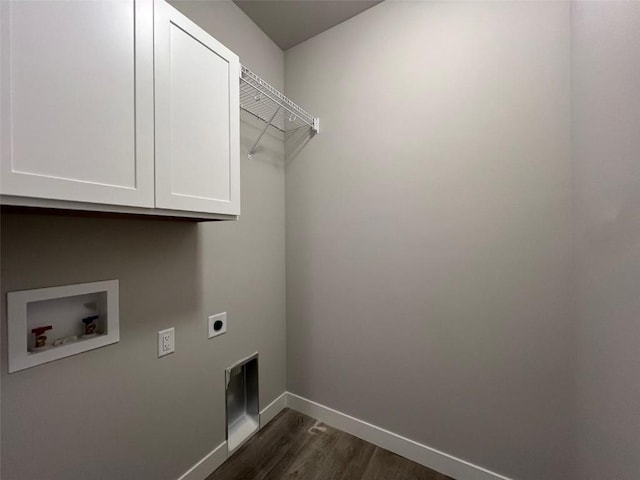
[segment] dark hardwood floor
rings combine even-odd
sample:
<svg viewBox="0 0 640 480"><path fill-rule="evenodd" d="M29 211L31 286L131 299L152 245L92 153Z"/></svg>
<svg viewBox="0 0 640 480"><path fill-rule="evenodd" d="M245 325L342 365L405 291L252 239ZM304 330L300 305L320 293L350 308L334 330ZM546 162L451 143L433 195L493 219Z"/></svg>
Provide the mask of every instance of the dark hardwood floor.
<svg viewBox="0 0 640 480"><path fill-rule="evenodd" d="M422 480L453 480L448 477L339 430L332 428L294 410L285 409L210 476L206 480Z"/></svg>

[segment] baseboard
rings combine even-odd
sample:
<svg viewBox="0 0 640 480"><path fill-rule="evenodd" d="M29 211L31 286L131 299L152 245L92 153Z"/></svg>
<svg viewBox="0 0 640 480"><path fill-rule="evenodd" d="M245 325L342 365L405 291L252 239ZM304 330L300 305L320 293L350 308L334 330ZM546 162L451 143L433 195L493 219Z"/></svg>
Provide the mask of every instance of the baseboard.
<svg viewBox="0 0 640 480"><path fill-rule="evenodd" d="M260 412L260 428L264 428L283 408L288 407L298 411L355 436L458 480L512 480L506 477L425 445L419 443L338 411L289 392L284 392ZM225 441L208 454L181 476L178 480L204 480L227 459L227 442Z"/></svg>
<svg viewBox="0 0 640 480"><path fill-rule="evenodd" d="M178 480L204 480L227 459L227 442L225 441L218 446L204 457L180 477Z"/></svg>
<svg viewBox="0 0 640 480"><path fill-rule="evenodd" d="M286 406L369 442L458 480L511 480L506 477L477 466L448 454L396 434L366 422L317 403L294 394L287 392L286 399Z"/></svg>
<svg viewBox="0 0 640 480"><path fill-rule="evenodd" d="M267 424L281 411L286 407L287 393L288 392L284 392L266 407L261 411L259 416L260 424L259 428L263 428Z"/></svg>
<svg viewBox="0 0 640 480"><path fill-rule="evenodd" d="M228 458L227 442L225 441L204 457L180 477L178 480L204 480ZM259 416L261 428L271 421L278 413L286 407L287 392L284 392L261 411Z"/></svg>

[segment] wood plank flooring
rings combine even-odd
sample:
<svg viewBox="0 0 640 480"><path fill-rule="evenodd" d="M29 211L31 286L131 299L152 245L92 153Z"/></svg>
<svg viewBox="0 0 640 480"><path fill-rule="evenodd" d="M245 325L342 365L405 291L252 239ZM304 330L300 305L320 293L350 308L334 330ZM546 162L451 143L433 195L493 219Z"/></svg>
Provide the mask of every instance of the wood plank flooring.
<svg viewBox="0 0 640 480"><path fill-rule="evenodd" d="M330 427L294 410L285 409L210 476L206 480L408 480L453 480L448 477L339 430Z"/></svg>

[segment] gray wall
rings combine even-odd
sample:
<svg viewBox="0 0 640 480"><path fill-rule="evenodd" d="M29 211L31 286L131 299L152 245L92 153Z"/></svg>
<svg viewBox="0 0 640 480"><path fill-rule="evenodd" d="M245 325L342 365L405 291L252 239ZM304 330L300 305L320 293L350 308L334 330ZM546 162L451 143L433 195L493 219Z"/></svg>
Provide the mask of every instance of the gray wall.
<svg viewBox="0 0 640 480"><path fill-rule="evenodd" d="M85 218L28 214L3 214L1 228L2 338L6 338L6 291L116 278L120 279L120 343L7 376L6 353L2 354L2 480L67 479L174 480L225 439L224 367L256 350L260 352L260 400L263 408L285 390L284 152L282 139L270 137L251 163L244 158L256 134L255 122L242 118L242 215L238 222L193 223L134 219ZM281 88L283 83L283 53L231 2L184 2L177 6L240 56L242 61ZM228 311L229 329L227 334L214 340L206 340L206 315ZM157 359L157 331L171 326L176 327L176 354Z"/></svg>
<svg viewBox="0 0 640 480"><path fill-rule="evenodd" d="M518 479L571 479L574 338L571 295L570 12L568 2L385 2L285 53L286 94L321 118L321 134L310 140L288 139L286 177L288 390L484 467Z"/></svg>
<svg viewBox="0 0 640 480"><path fill-rule="evenodd" d="M631 480L640 478L640 384L638 377L640 370L640 98L640 2L578 2L573 5L573 125L576 231L576 272L580 329L578 408L580 431L579 479L592 478Z"/></svg>

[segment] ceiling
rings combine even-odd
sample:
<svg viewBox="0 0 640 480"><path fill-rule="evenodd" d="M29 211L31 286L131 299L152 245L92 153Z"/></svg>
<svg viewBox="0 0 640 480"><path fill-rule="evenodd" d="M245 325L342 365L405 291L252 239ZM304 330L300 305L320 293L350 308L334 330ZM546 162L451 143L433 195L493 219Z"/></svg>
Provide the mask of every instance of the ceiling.
<svg viewBox="0 0 640 480"><path fill-rule="evenodd" d="M233 0L282 50L286 50L344 21L381 2L383 0Z"/></svg>

